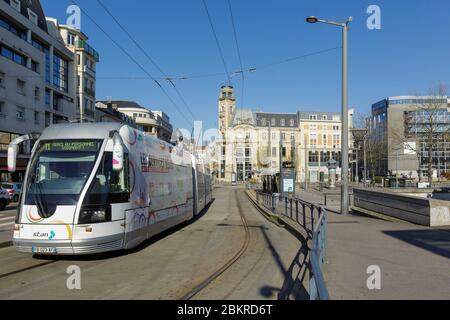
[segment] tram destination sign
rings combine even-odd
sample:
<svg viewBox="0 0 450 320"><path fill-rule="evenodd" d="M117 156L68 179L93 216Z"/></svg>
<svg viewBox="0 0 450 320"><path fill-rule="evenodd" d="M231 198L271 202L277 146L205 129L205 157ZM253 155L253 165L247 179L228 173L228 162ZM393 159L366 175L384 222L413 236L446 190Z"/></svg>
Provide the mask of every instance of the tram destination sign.
<svg viewBox="0 0 450 320"><path fill-rule="evenodd" d="M98 142L96 141L52 141L50 142L46 142L44 145L44 150L49 151L75 151L90 152L94 152L98 150Z"/></svg>

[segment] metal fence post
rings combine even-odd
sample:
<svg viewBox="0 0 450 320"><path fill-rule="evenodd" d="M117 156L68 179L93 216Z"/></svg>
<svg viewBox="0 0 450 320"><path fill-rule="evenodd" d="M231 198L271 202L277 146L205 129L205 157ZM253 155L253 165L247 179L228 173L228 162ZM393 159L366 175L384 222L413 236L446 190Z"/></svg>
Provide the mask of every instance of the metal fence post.
<svg viewBox="0 0 450 320"><path fill-rule="evenodd" d="M312 230L314 230L314 206L312 205L310 206L311 216L311 220Z"/></svg>
<svg viewBox="0 0 450 320"><path fill-rule="evenodd" d="M296 208L296 222L298 222L298 200L295 200Z"/></svg>
<svg viewBox="0 0 450 320"><path fill-rule="evenodd" d="M290 201L290 216L292 220L293 217L293 208L292 207L293 201L291 197L289 201Z"/></svg>
<svg viewBox="0 0 450 320"><path fill-rule="evenodd" d="M302 204L302 208L303 222L303 226L306 227L306 206L303 202Z"/></svg>

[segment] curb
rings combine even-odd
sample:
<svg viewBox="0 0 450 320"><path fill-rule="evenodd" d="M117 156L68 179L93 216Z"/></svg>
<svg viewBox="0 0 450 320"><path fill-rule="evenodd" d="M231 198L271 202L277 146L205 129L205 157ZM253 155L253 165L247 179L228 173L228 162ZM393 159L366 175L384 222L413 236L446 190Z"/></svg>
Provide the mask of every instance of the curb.
<svg viewBox="0 0 450 320"><path fill-rule="evenodd" d="M258 204L256 202L247 190L245 193L249 199L258 209L267 220L272 223L287 230L289 232L300 241L305 244L310 238L310 234L305 228L304 231L307 235L303 234L303 233L288 222L282 217L273 214L269 212L266 208L262 207Z"/></svg>
<svg viewBox="0 0 450 320"><path fill-rule="evenodd" d="M0 248L4 248L9 247L13 245L13 242L11 241L8 241L0 243Z"/></svg>

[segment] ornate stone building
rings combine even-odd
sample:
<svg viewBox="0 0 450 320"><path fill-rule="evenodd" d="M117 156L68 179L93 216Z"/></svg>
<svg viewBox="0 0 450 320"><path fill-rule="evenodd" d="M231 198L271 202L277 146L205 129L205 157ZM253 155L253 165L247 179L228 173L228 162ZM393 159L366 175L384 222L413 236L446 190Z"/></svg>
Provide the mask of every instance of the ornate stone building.
<svg viewBox="0 0 450 320"><path fill-rule="evenodd" d="M238 182L242 181L257 180L266 175L278 176L281 168L293 169L296 173L296 182L305 182L305 176L310 183L328 179L327 161L333 158L339 162L341 158L340 152L341 144L341 118L340 113L329 112L303 111L292 113L280 113L245 110L236 110L236 100L234 96L232 86L222 86L218 100L219 130L222 135L222 140L218 142L218 169L215 175L219 181L230 182L234 179ZM352 123L352 110L350 116L349 122ZM337 171L340 176L340 168Z"/></svg>

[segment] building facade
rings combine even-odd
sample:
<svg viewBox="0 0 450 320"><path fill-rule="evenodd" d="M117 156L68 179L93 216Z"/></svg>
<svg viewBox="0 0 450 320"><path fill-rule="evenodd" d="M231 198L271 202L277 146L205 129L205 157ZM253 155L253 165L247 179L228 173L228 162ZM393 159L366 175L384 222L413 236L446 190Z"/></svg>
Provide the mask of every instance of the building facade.
<svg viewBox="0 0 450 320"><path fill-rule="evenodd" d="M339 113L311 111L311 112L304 111L293 113L280 113L245 110L235 110L236 100L234 96L232 86L222 86L218 101L218 119L221 138L217 143L218 147L217 171L216 176L219 181L229 182L234 179L238 181L261 180L262 176L270 175L275 176L280 174L280 170L288 169L295 171L295 178L297 182L307 181L312 183L328 179L328 169L327 164L330 159L335 159L340 167L341 153L341 117ZM348 121L352 122L353 110ZM340 168L336 172L340 177Z"/></svg>
<svg viewBox="0 0 450 320"><path fill-rule="evenodd" d="M12 178L7 172L6 158L7 146L11 140L22 134L40 132L46 127L54 123L65 122L75 117L75 71L74 54L66 47L64 42L60 37L54 22L46 19L39 1L0 0L0 172L2 180L21 180L28 158L29 146L24 148L18 159L18 171Z"/></svg>
<svg viewBox="0 0 450 320"><path fill-rule="evenodd" d="M170 119L168 115L161 111L152 111L144 107L133 101L98 101L96 104L97 108L100 110L109 104L113 109L122 113L133 120L137 128L149 135L152 135L167 142L170 142L172 136L173 128L170 123Z"/></svg>
<svg viewBox="0 0 450 320"><path fill-rule="evenodd" d="M368 138L377 147L383 150L378 155L372 169L378 175L383 176L389 174L417 178L421 175L427 176L430 159L433 167L433 175L436 179L442 172L448 172L448 166L450 159L450 101L448 97L414 96L397 96L384 99L372 105L372 116L366 120L368 131ZM428 139L432 139L432 149L430 154L429 149L430 143Z"/></svg>
<svg viewBox="0 0 450 320"><path fill-rule="evenodd" d="M53 24L57 26L61 37L64 41L67 47L75 54L76 62L76 81L74 82L76 86L76 117L82 122L95 122L96 87L96 66L99 61L99 53L87 43L88 37L82 31L66 25L61 25L54 19Z"/></svg>

